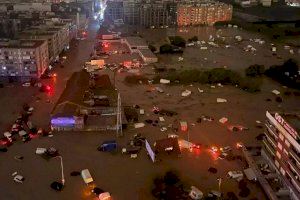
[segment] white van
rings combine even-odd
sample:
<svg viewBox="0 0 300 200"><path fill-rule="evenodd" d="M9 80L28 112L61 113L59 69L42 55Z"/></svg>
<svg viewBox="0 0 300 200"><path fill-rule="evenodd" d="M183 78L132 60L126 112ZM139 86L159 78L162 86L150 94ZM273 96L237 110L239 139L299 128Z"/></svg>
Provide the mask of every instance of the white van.
<svg viewBox="0 0 300 200"><path fill-rule="evenodd" d="M88 184L92 182L93 182L93 178L92 178L90 173L88 169L85 169L81 171L81 175L85 183Z"/></svg>
<svg viewBox="0 0 300 200"><path fill-rule="evenodd" d="M189 194L190 198L194 200L199 200L203 198L203 194L202 191L201 191L197 188L195 186L191 186L191 190Z"/></svg>

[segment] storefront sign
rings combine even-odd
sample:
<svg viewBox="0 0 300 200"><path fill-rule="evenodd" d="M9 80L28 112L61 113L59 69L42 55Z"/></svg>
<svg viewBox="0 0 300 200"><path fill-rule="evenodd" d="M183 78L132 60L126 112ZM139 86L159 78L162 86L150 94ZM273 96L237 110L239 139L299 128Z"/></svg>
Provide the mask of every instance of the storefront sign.
<svg viewBox="0 0 300 200"><path fill-rule="evenodd" d="M298 133L286 122L285 121L278 113L275 113L275 118L278 123L283 126L284 129L295 139L297 139Z"/></svg>
<svg viewBox="0 0 300 200"><path fill-rule="evenodd" d="M72 125L71 126L75 124L75 120L72 116L72 118L62 117L57 117L59 118L55 118L51 119L51 124L57 126L68 126Z"/></svg>

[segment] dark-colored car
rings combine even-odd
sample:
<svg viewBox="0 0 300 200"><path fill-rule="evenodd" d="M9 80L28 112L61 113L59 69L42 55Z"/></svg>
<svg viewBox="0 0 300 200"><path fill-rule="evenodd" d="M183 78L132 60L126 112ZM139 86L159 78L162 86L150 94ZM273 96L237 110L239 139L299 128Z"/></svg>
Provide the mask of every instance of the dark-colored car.
<svg viewBox="0 0 300 200"><path fill-rule="evenodd" d="M51 147L47 149L45 153L46 153L47 156L51 157L55 157L59 155L58 150L52 147Z"/></svg>
<svg viewBox="0 0 300 200"><path fill-rule="evenodd" d="M39 90L41 92L50 92L52 88L50 87L52 86L46 85L42 85Z"/></svg>
<svg viewBox="0 0 300 200"><path fill-rule="evenodd" d="M11 145L12 145L12 140L11 142L8 138L4 137L2 138L0 138L0 146L7 147Z"/></svg>
<svg viewBox="0 0 300 200"><path fill-rule="evenodd" d="M109 141L104 141L97 149L98 151L109 152L113 151L117 149L117 144L115 140L111 140Z"/></svg>
<svg viewBox="0 0 300 200"><path fill-rule="evenodd" d="M58 191L62 191L63 187L63 184L59 182L55 181L51 183L50 187L55 190Z"/></svg>

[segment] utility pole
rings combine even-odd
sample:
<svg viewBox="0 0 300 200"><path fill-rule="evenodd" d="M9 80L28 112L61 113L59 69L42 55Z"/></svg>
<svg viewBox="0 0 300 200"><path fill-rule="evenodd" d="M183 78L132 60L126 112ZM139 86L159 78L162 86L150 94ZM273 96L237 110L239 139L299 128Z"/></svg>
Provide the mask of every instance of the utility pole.
<svg viewBox="0 0 300 200"><path fill-rule="evenodd" d="M62 179L61 178L62 184L63 186L65 183L64 173L63 162L62 156L57 156L53 158L59 158L60 160L61 169L61 173Z"/></svg>
<svg viewBox="0 0 300 200"><path fill-rule="evenodd" d="M221 194L221 190L222 178L219 178L217 179L218 183L218 189ZM220 199L219 197L218 199Z"/></svg>
<svg viewBox="0 0 300 200"><path fill-rule="evenodd" d="M122 127L122 115L121 100L120 93L118 92L117 112L117 123L116 127L117 135L118 137L123 136Z"/></svg>

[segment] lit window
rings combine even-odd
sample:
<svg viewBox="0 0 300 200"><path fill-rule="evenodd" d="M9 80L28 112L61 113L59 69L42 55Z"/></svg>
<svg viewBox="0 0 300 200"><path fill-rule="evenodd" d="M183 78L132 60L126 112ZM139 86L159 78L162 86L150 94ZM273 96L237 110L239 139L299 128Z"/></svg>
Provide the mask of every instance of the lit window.
<svg viewBox="0 0 300 200"><path fill-rule="evenodd" d="M287 155L288 155L288 151L287 153L286 149L283 149L283 152Z"/></svg>
<svg viewBox="0 0 300 200"><path fill-rule="evenodd" d="M276 159L275 161L275 165L278 169L279 167L279 163Z"/></svg>
<svg viewBox="0 0 300 200"><path fill-rule="evenodd" d="M281 134L279 134L279 138L283 141L284 140L284 136Z"/></svg>
<svg viewBox="0 0 300 200"><path fill-rule="evenodd" d="M285 175L285 171L281 166L280 171L282 174L283 175Z"/></svg>
<svg viewBox="0 0 300 200"><path fill-rule="evenodd" d="M285 140L285 145L286 143L287 147L290 147L290 144L288 140Z"/></svg>
<svg viewBox="0 0 300 200"><path fill-rule="evenodd" d="M276 155L279 159L281 159L281 155L277 150Z"/></svg>

